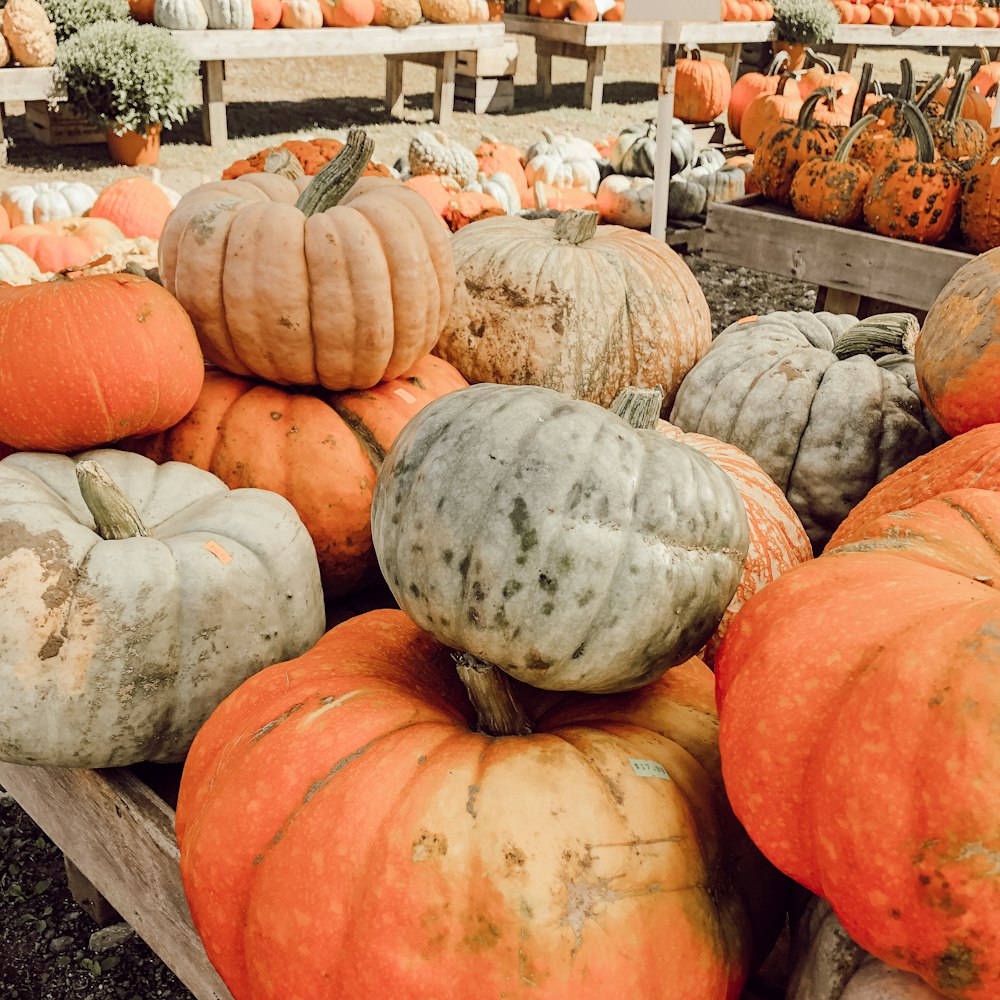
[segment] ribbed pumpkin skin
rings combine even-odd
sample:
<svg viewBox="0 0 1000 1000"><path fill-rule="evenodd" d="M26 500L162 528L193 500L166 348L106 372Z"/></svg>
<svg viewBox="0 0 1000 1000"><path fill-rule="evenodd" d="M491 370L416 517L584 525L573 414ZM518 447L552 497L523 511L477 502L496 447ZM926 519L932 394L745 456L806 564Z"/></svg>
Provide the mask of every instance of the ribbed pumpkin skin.
<svg viewBox="0 0 1000 1000"><path fill-rule="evenodd" d="M760 589L791 568L812 558L812 548L808 537L797 515L775 483L754 460L733 445L696 433L687 433L665 421L660 421L657 427L658 432L699 451L727 473L740 494L747 516L749 531L749 549L737 589L717 629L699 655L709 666L713 665L718 647L733 618L742 606Z"/></svg>
<svg viewBox="0 0 1000 1000"><path fill-rule="evenodd" d="M19 449L68 452L115 441L131 434L157 433L181 419L193 405L204 382L203 360L190 320L175 300L153 281L130 274L84 276L18 287L0 286L0 439Z"/></svg>
<svg viewBox="0 0 1000 1000"><path fill-rule="evenodd" d="M916 373L923 398L942 426L952 435L958 435L979 426L1000 421L1000 259L999 248L975 257L958 269L934 302L924 322L915 352Z"/></svg>
<svg viewBox="0 0 1000 1000"><path fill-rule="evenodd" d="M186 762L176 814L182 876L195 923L212 961L240 1000L469 1000L470 995L518 1000L662 1000L667 982L671 1000L735 1000L746 977L752 933L738 893L773 906L781 899L776 883L730 815L720 784L710 672L693 659L642 691L613 697L551 699L517 687L536 722L536 735L498 739L476 732L467 695L456 678L451 654L395 610L370 613L337 626L304 657L258 675L226 701L202 730ZM629 759L660 763L672 780L637 776Z"/></svg>
<svg viewBox="0 0 1000 1000"><path fill-rule="evenodd" d="M258 490L230 491L214 477L179 462L160 468L138 455L106 449L77 456L18 453L0 462L0 578L6 582L2 593L3 641L0 646L0 759L20 764L86 768L120 766L144 760L181 761L198 729L219 702L256 670L306 651L323 633L324 607L313 547L298 517L284 499ZM96 460L135 507L150 536L105 541L97 533L76 481L76 460Z"/></svg>
<svg viewBox="0 0 1000 1000"><path fill-rule="evenodd" d="M730 628L716 661L725 785L734 809L761 850L782 870L831 902L851 937L877 957L914 972L951 998L986 1000L1000 995L1000 902L996 872L999 837L995 807L1000 795L1000 692L995 681L1000 659L995 627L1000 615L1000 496L984 489L953 492L861 526L841 547L781 577L748 603ZM830 615L831 595L839 608L856 610Z"/></svg>
<svg viewBox="0 0 1000 1000"><path fill-rule="evenodd" d="M255 487L279 493L293 504L314 541L327 597L359 588L375 568L370 525L371 496L380 462L405 424L424 404L468 383L441 359L425 357L399 379L379 384L371 389L337 394L321 390L294 392L209 370L203 390L191 412L173 428L157 436L128 442L126 446L158 462L183 461L212 472L232 488Z"/></svg>
<svg viewBox="0 0 1000 1000"><path fill-rule="evenodd" d="M622 227L602 226L595 237L577 246L554 238L554 219L528 220L508 217L485 220L457 233L452 242L458 276L455 303L434 352L455 366L470 383L483 382L542 385L607 407L623 388L660 386L668 406L684 376L711 344L710 315L705 297L683 259L662 242Z"/></svg>
<svg viewBox="0 0 1000 1000"><path fill-rule="evenodd" d="M727 109L732 91L732 83L730 73L725 63L714 59L704 59L698 58L684 58L677 60L674 114L684 122L703 123L712 121Z"/></svg>
<svg viewBox="0 0 1000 1000"><path fill-rule="evenodd" d="M929 244L940 243L949 232L959 211L963 187L961 171L945 162L931 163L894 160L874 176L865 198L864 213L866 222L873 230L881 235Z"/></svg>
<svg viewBox="0 0 1000 1000"><path fill-rule="evenodd" d="M979 427L946 442L904 466L873 488L852 511L832 537L830 547L842 544L866 522L893 511L905 510L942 492L972 487L980 489L1000 490L1000 423Z"/></svg>
<svg viewBox="0 0 1000 1000"><path fill-rule="evenodd" d="M804 313L777 313L733 325L721 334L681 385L669 420L684 429L728 441L755 459L787 496L818 551L850 511L877 482L930 448L944 435L921 406L910 356L874 360L862 355L838 361L831 349L853 318Z"/></svg>
<svg viewBox="0 0 1000 1000"><path fill-rule="evenodd" d="M365 388L402 374L433 347L449 313L454 287L454 269L448 235L424 199L398 182L374 177L364 178L334 207L307 218L294 204L302 187L280 176L262 173L203 185L186 194L166 222L158 248L162 282L190 313L207 359L236 375L255 375L279 384L320 385L330 389Z"/></svg>
<svg viewBox="0 0 1000 1000"><path fill-rule="evenodd" d="M402 431L381 469L372 504L372 534L381 570L401 609L440 640L495 664L520 680L544 689L607 692L638 688L696 652L712 635L737 588L748 545L747 519L736 486L715 464L693 450L651 431L636 431L612 413L543 388L477 385L432 403Z"/></svg>
<svg viewBox="0 0 1000 1000"><path fill-rule="evenodd" d="M163 189L145 177L135 176L121 179L112 183L100 193L90 210L90 217L103 218L116 225L126 239L142 236L157 240L172 209L171 200Z"/></svg>

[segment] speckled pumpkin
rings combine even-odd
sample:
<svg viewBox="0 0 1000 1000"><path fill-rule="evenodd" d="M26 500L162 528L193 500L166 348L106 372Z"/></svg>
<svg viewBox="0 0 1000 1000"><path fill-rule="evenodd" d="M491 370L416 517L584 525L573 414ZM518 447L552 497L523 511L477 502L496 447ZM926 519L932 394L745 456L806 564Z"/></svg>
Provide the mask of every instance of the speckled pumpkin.
<svg viewBox="0 0 1000 1000"><path fill-rule="evenodd" d="M779 884L731 816L719 778L711 673L694 659L638 692L606 697L556 697L511 685L533 732L498 737L477 720L450 653L395 610L372 612L336 627L307 655L258 675L225 702L201 731L185 764L176 814L181 873L195 925L215 966L240 1000L469 1000L470 996L531 1000L603 1000L619 994L632 1000L670 1000L730 1000L740 995L754 949L767 953L784 897Z"/></svg>
<svg viewBox="0 0 1000 1000"><path fill-rule="evenodd" d="M960 114L969 86L970 74L965 72L958 75L942 115L929 124L936 148L942 159L957 162L977 159L985 154L987 146L987 130L976 120L964 117Z"/></svg>
<svg viewBox="0 0 1000 1000"><path fill-rule="evenodd" d="M606 406L625 386L661 387L668 406L682 378L711 343L710 315L704 295L684 261L665 244L642 233L613 226L597 227L597 213L567 212L555 220L490 219L457 233L452 243L458 275L455 303L434 352L455 366L468 381L542 385Z"/></svg>
<svg viewBox="0 0 1000 1000"><path fill-rule="evenodd" d="M928 407L949 434L958 435L981 425L1000 421L1000 267L1000 248L975 257L958 269L934 302L925 320L915 353L916 373L922 395Z"/></svg>
<svg viewBox="0 0 1000 1000"><path fill-rule="evenodd" d="M529 684L551 690L620 691L642 686L700 649L716 629L737 587L748 548L747 520L740 497L728 476L698 452L649 430L635 430L613 413L544 388L483 385L455 392L427 406L402 431L382 466L372 503L372 534L381 570L401 609L443 642L487 661Z"/></svg>
<svg viewBox="0 0 1000 1000"><path fill-rule="evenodd" d="M980 253L1000 246L1000 134L993 132L990 137L992 141L983 156L968 167L961 207L961 229L966 242L971 249Z"/></svg>
<svg viewBox="0 0 1000 1000"><path fill-rule="evenodd" d="M0 759L20 764L84 768L120 766L143 760L181 761L196 731L220 701L256 670L307 650L323 634L324 610L315 555L309 537L291 506L281 497L258 490L229 491L216 477L179 462L160 467L139 455L103 449L76 457L21 452L0 461L0 577L8 583L0 592L4 642L0 644Z"/></svg>
<svg viewBox="0 0 1000 1000"><path fill-rule="evenodd" d="M677 395L669 420L686 430L702 433L734 444L756 460L784 492L807 531L815 549L820 549L843 519L877 482L945 438L943 433L923 407L918 392L912 357L906 352L917 332L915 319L875 317L854 332L855 317L804 313L775 313L734 324L716 338L710 350L686 377ZM882 333L895 345L887 347Z"/></svg>
<svg viewBox="0 0 1000 1000"><path fill-rule="evenodd" d="M329 389L365 388L402 374L433 347L448 315L454 290L454 267L447 233L425 200L396 181L371 177L357 180L369 161L373 143L354 129L343 152L309 182L266 173L199 186L185 195L165 224L159 247L160 275L164 285L190 313L207 359L236 375L255 375L280 384L321 385Z"/></svg>
<svg viewBox="0 0 1000 1000"><path fill-rule="evenodd" d="M998 834L996 804L1000 795L1000 689L995 680L1000 664L997 623L1000 618L1000 495L979 489L946 493L913 508L863 523L835 549L779 578L748 602L731 626L715 660L725 784L733 808L758 846L783 872L830 901L851 938L876 957L915 973L952 1000L992 1000L1000 994L1000 895L997 891ZM860 613L831 614L831 603Z"/></svg>

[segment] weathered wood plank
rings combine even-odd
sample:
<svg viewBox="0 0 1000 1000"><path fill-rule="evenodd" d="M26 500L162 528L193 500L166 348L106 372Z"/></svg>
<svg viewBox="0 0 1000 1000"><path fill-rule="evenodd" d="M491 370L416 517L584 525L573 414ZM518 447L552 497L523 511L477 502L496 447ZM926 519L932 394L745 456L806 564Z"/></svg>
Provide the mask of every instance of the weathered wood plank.
<svg viewBox="0 0 1000 1000"><path fill-rule="evenodd" d="M601 46L649 45L658 43L659 25L655 22L601 22L585 23L519 14L505 14L504 25L509 34L519 34L586 47Z"/></svg>
<svg viewBox="0 0 1000 1000"><path fill-rule="evenodd" d="M180 878L179 852L174 832L174 811L126 768L99 771L19 766L0 762L0 783L95 887L200 1000L232 1000L231 995L210 964L192 924Z"/></svg>
<svg viewBox="0 0 1000 1000"><path fill-rule="evenodd" d="M9 67L0 69L0 102L30 100L65 99L65 88L56 85L54 68L48 67Z"/></svg>
<svg viewBox="0 0 1000 1000"><path fill-rule="evenodd" d="M745 266L749 261L757 268L866 298L886 300L919 309L927 309L957 269L974 255L954 249L927 246L884 237L866 231L840 228L804 220L753 197L736 202L712 204L708 212L703 248L706 255L718 261Z"/></svg>
<svg viewBox="0 0 1000 1000"><path fill-rule="evenodd" d="M227 114L223 91L224 71L224 61L203 61L201 68L203 94L202 117L203 134L205 142L211 146L223 146L228 140Z"/></svg>

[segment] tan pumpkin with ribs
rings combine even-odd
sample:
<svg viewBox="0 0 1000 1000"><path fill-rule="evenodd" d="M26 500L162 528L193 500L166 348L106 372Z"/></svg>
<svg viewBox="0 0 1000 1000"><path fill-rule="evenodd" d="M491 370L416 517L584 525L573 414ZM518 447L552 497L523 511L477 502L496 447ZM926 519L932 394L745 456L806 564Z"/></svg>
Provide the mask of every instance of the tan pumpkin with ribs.
<svg viewBox="0 0 1000 1000"><path fill-rule="evenodd" d="M354 129L343 152L312 180L264 173L203 185L186 194L168 219L160 241L159 259L162 282L190 313L207 359L233 374L257 376L279 384L321 385L330 389L365 388L402 374L433 347L450 311L456 276L447 232L423 197L394 180L372 176L356 181L370 157L373 143Z"/></svg>

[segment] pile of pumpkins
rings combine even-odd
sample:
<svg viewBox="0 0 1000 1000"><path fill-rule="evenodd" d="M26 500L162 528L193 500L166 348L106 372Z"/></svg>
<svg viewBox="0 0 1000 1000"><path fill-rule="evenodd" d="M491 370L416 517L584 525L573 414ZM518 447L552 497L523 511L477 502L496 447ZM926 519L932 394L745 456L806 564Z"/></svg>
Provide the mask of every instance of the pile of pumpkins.
<svg viewBox="0 0 1000 1000"><path fill-rule="evenodd" d="M375 25L404 29L424 19L440 23L476 23L488 21L489 15L486 0L128 0L133 18L144 23L153 23L172 30L203 30L210 29L237 30L286 28L291 29L318 29L324 27L354 28Z"/></svg>
<svg viewBox="0 0 1000 1000"><path fill-rule="evenodd" d="M990 128L993 110L987 94L996 91L1000 68L985 54L974 70L948 77L936 76L917 93L909 61L903 60L900 92L887 98L869 90L871 64L866 64L860 81L819 64L796 81L773 65L770 73L740 80L738 102L730 110L730 122L754 151L753 177L756 187L770 202L791 207L800 217L837 226L853 226L862 220L879 235L937 245L959 229L966 245L977 252L1000 246L1000 208L994 193L1000 178L1000 134Z"/></svg>
<svg viewBox="0 0 1000 1000"><path fill-rule="evenodd" d="M16 64L25 67L47 67L55 64L57 45L55 28L42 5L36 0L6 0L0 19L0 67Z"/></svg>
<svg viewBox="0 0 1000 1000"><path fill-rule="evenodd" d="M996 28L1000 23L1000 14L995 7L980 0L970 3L959 0L831 0L839 12L842 23L853 24L897 25L901 27L920 26L924 27L951 26L958 28Z"/></svg>
<svg viewBox="0 0 1000 1000"><path fill-rule="evenodd" d="M0 650L0 759L22 764L92 767L184 760L176 823L185 893L208 955L237 1000L404 998L489 996L731 1000L768 954L795 901L788 876L829 901L842 926L815 900L797 922L796 1000L849 997L855 973L899 999L985 1000L1000 991L997 802L996 580L1000 579L1000 404L994 359L1000 328L981 325L1000 300L1000 250L963 266L925 319L784 313L749 318L712 339L707 301L683 260L662 243L577 209L539 220L496 215L451 235L425 199L371 162L373 144L357 129L313 175L291 148L182 196L159 234L159 285L143 275L71 273L23 286L0 285L0 435L14 452L0 462L0 566L6 630ZM380 579L388 589L384 607L337 624L344 596Z"/></svg>

